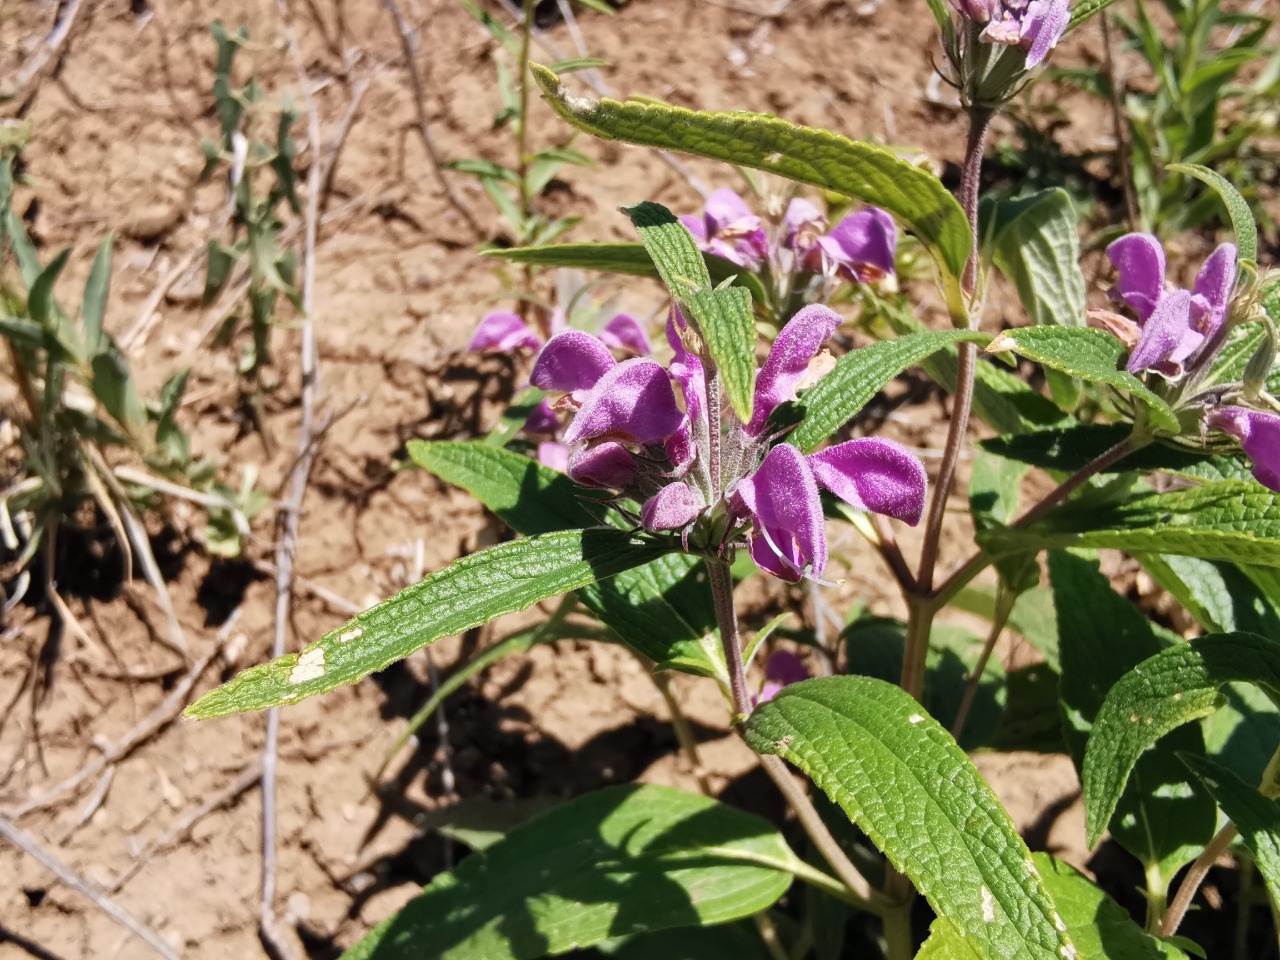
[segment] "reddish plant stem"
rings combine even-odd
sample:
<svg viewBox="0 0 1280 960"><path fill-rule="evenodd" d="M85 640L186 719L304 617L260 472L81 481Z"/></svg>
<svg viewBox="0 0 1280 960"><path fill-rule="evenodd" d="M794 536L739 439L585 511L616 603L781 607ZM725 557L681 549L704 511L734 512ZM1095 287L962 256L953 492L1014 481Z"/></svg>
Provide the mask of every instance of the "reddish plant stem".
<svg viewBox="0 0 1280 960"><path fill-rule="evenodd" d="M1238 832L1235 824L1228 823L1210 842L1189 869L1165 915L1160 930L1160 936L1167 938L1175 935L1196 893L1214 864L1230 846Z"/></svg>

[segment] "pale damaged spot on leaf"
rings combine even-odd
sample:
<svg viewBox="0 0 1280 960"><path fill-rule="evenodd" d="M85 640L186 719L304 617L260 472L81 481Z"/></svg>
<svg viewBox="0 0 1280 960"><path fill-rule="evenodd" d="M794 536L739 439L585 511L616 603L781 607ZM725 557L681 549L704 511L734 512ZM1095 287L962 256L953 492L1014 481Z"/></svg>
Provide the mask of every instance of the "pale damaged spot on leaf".
<svg viewBox="0 0 1280 960"><path fill-rule="evenodd" d="M1183 692L1179 691L1174 693L1173 698L1174 702L1179 702L1182 700L1184 695Z"/></svg>
<svg viewBox="0 0 1280 960"><path fill-rule="evenodd" d="M782 154L778 152L767 154L764 159L767 164L774 165L781 163L784 158Z"/></svg>
<svg viewBox="0 0 1280 960"><path fill-rule="evenodd" d="M346 643L359 638L363 635L364 631L363 627L357 625L347 629L340 634L338 638L339 642Z"/></svg>
<svg viewBox="0 0 1280 960"><path fill-rule="evenodd" d="M1055 928L1060 932L1065 933L1067 930L1067 926L1059 914L1055 911L1051 918Z"/></svg>
<svg viewBox="0 0 1280 960"><path fill-rule="evenodd" d="M1073 944L1068 943L1062 946L1059 952L1065 960L1076 960L1077 954L1077 950Z"/></svg>
<svg viewBox="0 0 1280 960"><path fill-rule="evenodd" d="M773 742L773 748L779 752L786 750L793 741L795 736L787 735Z"/></svg>
<svg viewBox="0 0 1280 960"><path fill-rule="evenodd" d="M325 672L325 656L323 648L315 647L302 653L289 675L288 682L293 685L298 685L322 677Z"/></svg>
<svg viewBox="0 0 1280 960"><path fill-rule="evenodd" d="M924 718L922 715L917 714L913 714L908 718L909 724L915 725L923 722Z"/></svg>
<svg viewBox="0 0 1280 960"><path fill-rule="evenodd" d="M992 891L985 885L981 887L982 907L982 914L984 922L989 923L994 922L996 918L995 905L995 900Z"/></svg>
<svg viewBox="0 0 1280 960"><path fill-rule="evenodd" d="M1130 722L1136 725L1141 722L1141 717L1136 713L1132 713L1130 717Z"/></svg>

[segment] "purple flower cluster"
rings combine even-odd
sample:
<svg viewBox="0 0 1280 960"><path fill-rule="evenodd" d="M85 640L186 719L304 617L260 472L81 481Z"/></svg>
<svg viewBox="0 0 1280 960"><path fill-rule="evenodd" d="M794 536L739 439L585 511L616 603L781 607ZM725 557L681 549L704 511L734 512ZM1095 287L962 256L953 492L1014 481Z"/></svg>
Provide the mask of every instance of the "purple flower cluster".
<svg viewBox="0 0 1280 960"><path fill-rule="evenodd" d="M883 210L871 206L842 219L828 234L826 218L813 204L799 197L791 200L782 220L782 235L772 245L762 221L736 192L723 187L709 195L702 216L684 216L680 218L701 249L755 272L768 262L774 269L840 276L847 280L868 283L893 275L898 233L893 219Z"/></svg>
<svg viewBox="0 0 1280 960"><path fill-rule="evenodd" d="M1215 337L1225 323L1236 279L1238 254L1234 244L1224 243L1204 262L1191 291L1167 285L1165 251L1156 237L1145 233L1131 233L1109 244L1106 253L1120 275L1110 297L1127 305L1137 315L1139 323L1127 367L1131 374L1151 370L1173 381L1181 377L1185 371L1211 361Z"/></svg>
<svg viewBox="0 0 1280 960"><path fill-rule="evenodd" d="M468 346L469 350L496 353L511 353L521 350L541 351L545 345L542 337L514 312L496 311L485 316L477 327ZM539 462L563 472L567 467L568 448L558 439L563 431L560 417L549 403L543 399L531 412L522 428L524 433L533 437L541 438L537 449ZM652 345L648 334L641 323L628 313L618 313L602 326L598 338L581 335L603 345L608 361L614 362L610 350L637 356L649 356L652 352ZM562 332L570 332L563 311L555 310L551 318L552 339Z"/></svg>
<svg viewBox="0 0 1280 960"><path fill-rule="evenodd" d="M1026 69L1030 70L1042 63L1064 34L1070 21L1070 0L950 0L952 7L965 18L984 27L979 36L983 41L1011 46L1020 46L1027 52Z"/></svg>
<svg viewBox="0 0 1280 960"><path fill-rule="evenodd" d="M854 507L917 523L923 510L927 477L920 462L902 445L881 438L856 438L807 457L768 428L771 414L781 403L793 399L811 364L842 320L832 310L814 304L801 310L781 331L757 376L752 419L740 422L715 395L696 331L673 309L666 331L674 356L667 368L644 356L617 362L601 339L578 331L565 331L550 340L539 356L530 380L539 388L564 392L561 404L576 410L563 439L569 448L567 474L581 484L613 489L642 500L641 523L652 532L679 532L685 545L717 553L744 537L757 566L786 581L821 577L828 558L819 488L826 489Z"/></svg>
<svg viewBox="0 0 1280 960"><path fill-rule="evenodd" d="M1152 371L1176 387L1211 366L1224 340L1236 287L1239 254L1234 243L1222 243L1206 260L1189 291L1166 282L1166 257L1162 244L1150 233L1130 233L1108 245L1107 254L1118 273L1118 281L1109 292L1112 299L1126 304L1137 318L1137 323L1104 311L1091 311L1091 319L1104 325L1131 347L1126 369L1135 375ZM1210 409L1204 424L1238 440L1253 462L1255 478L1270 489L1280 491L1280 414L1229 405Z"/></svg>

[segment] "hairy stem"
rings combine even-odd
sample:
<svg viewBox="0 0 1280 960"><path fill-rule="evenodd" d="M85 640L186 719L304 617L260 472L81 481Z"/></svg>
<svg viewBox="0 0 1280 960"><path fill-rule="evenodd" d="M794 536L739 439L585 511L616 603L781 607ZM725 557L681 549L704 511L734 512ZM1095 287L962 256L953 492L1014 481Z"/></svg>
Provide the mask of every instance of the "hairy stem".
<svg viewBox="0 0 1280 960"><path fill-rule="evenodd" d="M1061 503L1091 478L1147 444L1150 440L1136 432L1101 454L1063 482L1040 501L1031 507L1011 525L1015 528L1023 528L1039 520L1053 508ZM930 596L930 604L936 608L941 607L991 563L993 558L984 552L980 551L973 555Z"/></svg>
<svg viewBox="0 0 1280 960"><path fill-rule="evenodd" d="M735 725L745 721L752 708L751 698L747 688L746 673L743 661L743 650L733 598L733 584L729 564L719 557L706 557L706 562L717 620L721 635L729 675Z"/></svg>
<svg viewBox="0 0 1280 960"><path fill-rule="evenodd" d="M976 344L962 342L957 349L959 359L953 408L942 460L930 503L916 582L918 594L928 596L932 591L945 510L954 484L956 467L967 432L972 403L976 365ZM988 108L972 107L969 113L970 124L960 192L960 201L970 224L973 246L963 277L964 290L971 295L975 287L979 259L978 200L982 158L992 114ZM926 603L911 603L901 682L901 686L918 699L922 696L925 655L934 609ZM969 326L975 326L976 315L971 312Z"/></svg>
<svg viewBox="0 0 1280 960"><path fill-rule="evenodd" d="M1235 838L1238 831L1234 824L1228 823L1210 842L1189 869L1164 917L1160 931L1161 937L1170 937L1175 935L1195 895L1210 869L1228 848Z"/></svg>

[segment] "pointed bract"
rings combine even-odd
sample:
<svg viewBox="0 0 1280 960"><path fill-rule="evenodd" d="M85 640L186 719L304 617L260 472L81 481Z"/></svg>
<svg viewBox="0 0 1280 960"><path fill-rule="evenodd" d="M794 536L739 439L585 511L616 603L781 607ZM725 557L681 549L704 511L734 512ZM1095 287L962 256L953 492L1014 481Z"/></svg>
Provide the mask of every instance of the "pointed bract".
<svg viewBox="0 0 1280 960"><path fill-rule="evenodd" d="M885 515L915 525L923 513L927 488L927 475L920 460L899 442L876 437L847 441L810 456L809 462L818 483L855 508Z"/></svg>

